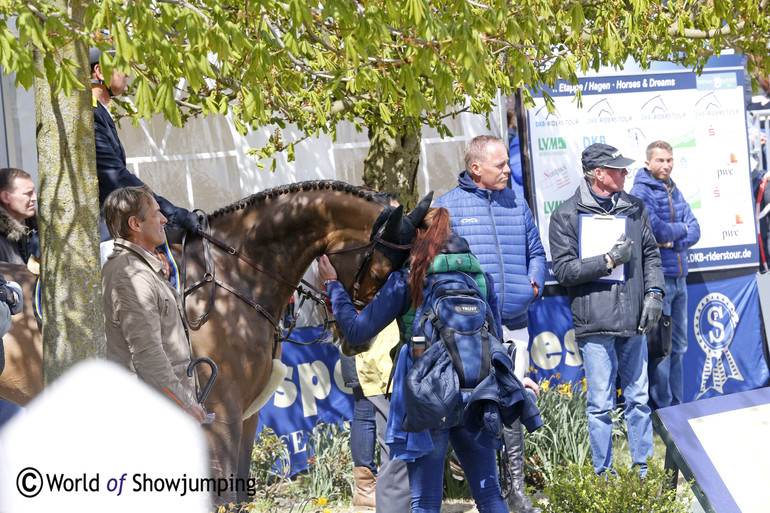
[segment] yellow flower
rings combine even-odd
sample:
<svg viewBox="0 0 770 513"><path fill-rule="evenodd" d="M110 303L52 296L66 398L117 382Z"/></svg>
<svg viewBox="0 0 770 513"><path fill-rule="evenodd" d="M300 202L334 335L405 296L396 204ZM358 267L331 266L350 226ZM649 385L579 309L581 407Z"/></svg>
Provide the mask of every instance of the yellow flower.
<svg viewBox="0 0 770 513"><path fill-rule="evenodd" d="M332 511L331 510L327 508L328 509L325 509L321 512L324 513L332 513Z"/></svg>
<svg viewBox="0 0 770 513"><path fill-rule="evenodd" d="M540 385L541 390L544 392L548 390L550 383L550 381L543 381Z"/></svg>
<svg viewBox="0 0 770 513"><path fill-rule="evenodd" d="M314 498L313 501L314 504L320 506L324 506L327 504L328 500L327 498L323 497L317 497L319 498Z"/></svg>

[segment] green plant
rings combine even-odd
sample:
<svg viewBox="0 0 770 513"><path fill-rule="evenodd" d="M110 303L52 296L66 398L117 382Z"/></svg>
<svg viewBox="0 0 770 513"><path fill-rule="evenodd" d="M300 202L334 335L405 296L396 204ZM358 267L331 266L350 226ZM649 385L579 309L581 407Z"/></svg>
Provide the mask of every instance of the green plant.
<svg viewBox="0 0 770 513"><path fill-rule="evenodd" d="M443 493L444 499L470 499L472 494L463 473L463 479L460 480L453 478L450 461L452 451L450 445L450 449L447 453L445 459L443 473ZM460 469L459 460L457 460L458 469Z"/></svg>
<svg viewBox="0 0 770 513"><path fill-rule="evenodd" d="M635 470L627 468L619 469L614 477L611 473L596 475L590 465L572 465L556 470L552 481L543 491L548 503L540 505L544 513L648 513L653 511L657 513L685 513L690 511L689 496L686 485L683 493L678 497L675 490L663 490L669 476L657 462L649 459L647 475L642 479Z"/></svg>
<svg viewBox="0 0 770 513"><path fill-rule="evenodd" d="M552 481L556 470L568 464L584 465L590 458L590 446L586 413L586 401L585 378L577 383L558 382L560 375L539 382L541 394L537 402L544 425L536 431L525 436L525 463L527 480L540 489ZM624 437L624 425L621 411L613 411L613 437Z"/></svg>
<svg viewBox="0 0 770 513"><path fill-rule="evenodd" d="M256 498L268 503L272 503L282 487L289 483L289 476L291 471L290 454L285 442L269 427L265 427L258 435L253 446L250 469L251 476L255 479L258 484Z"/></svg>
<svg viewBox="0 0 770 513"><path fill-rule="evenodd" d="M307 444L308 456L308 471L303 483L308 494L313 497L325 497L331 499L345 499L352 496L354 482L353 471L353 464L349 446L350 433L348 429L336 424L329 424L320 422L314 427Z"/></svg>

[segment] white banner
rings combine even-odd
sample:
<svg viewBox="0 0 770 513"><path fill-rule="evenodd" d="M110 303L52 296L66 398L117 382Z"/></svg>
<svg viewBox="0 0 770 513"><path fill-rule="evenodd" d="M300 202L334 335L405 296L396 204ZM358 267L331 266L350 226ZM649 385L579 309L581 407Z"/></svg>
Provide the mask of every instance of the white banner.
<svg viewBox="0 0 770 513"><path fill-rule="evenodd" d="M668 141L674 149L674 165L672 177L690 205L701 226L701 239L689 252L690 267L692 271L754 265L759 262L751 192L749 153L743 84L743 68L739 56L726 56L714 60L699 77L691 70L664 63L644 71L631 62L620 72L611 70L579 79L578 85L561 82L548 92L555 101L555 112L549 112L542 97L536 99L536 105L528 114L533 179L540 232L549 260L548 228L551 214L558 205L573 195L583 175L580 158L582 150L599 141L617 147L623 155L637 160L629 169L625 184L626 192L632 188L636 173L645 166L645 151L648 144L658 139ZM573 99L576 87L582 90L582 107Z"/></svg>

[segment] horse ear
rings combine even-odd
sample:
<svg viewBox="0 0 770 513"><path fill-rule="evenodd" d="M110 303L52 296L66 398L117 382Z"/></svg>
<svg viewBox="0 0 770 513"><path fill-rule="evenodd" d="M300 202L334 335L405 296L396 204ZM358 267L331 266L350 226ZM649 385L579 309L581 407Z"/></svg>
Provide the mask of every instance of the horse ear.
<svg viewBox="0 0 770 513"><path fill-rule="evenodd" d="M386 241L396 243L398 242L398 238L401 228L401 223L403 215L403 206L400 205L391 213L385 225L381 238Z"/></svg>
<svg viewBox="0 0 770 513"><path fill-rule="evenodd" d="M433 197L434 191L430 191L429 193L424 196L410 213L407 217L412 223L415 227L420 224L427 213L430 207Z"/></svg>

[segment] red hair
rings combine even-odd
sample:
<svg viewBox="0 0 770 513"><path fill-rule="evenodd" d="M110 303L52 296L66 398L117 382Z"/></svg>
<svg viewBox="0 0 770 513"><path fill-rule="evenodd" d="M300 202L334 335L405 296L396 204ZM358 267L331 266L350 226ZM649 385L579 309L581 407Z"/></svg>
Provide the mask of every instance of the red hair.
<svg viewBox="0 0 770 513"><path fill-rule="evenodd" d="M412 246L411 253L411 260L410 280L412 303L415 308L419 307L423 299L423 284L426 273L445 241L447 236L451 231L450 219L448 210L442 207L430 210L423 220L417 231L417 237Z"/></svg>

